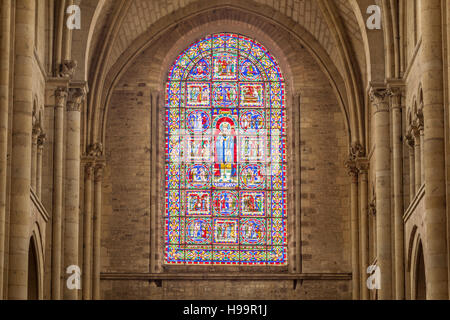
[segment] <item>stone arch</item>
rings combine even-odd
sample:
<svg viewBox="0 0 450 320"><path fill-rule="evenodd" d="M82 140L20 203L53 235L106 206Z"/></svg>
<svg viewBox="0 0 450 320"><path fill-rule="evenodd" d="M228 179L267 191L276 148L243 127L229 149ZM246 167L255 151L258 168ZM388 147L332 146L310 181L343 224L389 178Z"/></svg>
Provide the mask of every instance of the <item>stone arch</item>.
<svg viewBox="0 0 450 320"><path fill-rule="evenodd" d="M412 106L411 104L412 112L412 119L413 121L417 118L418 112L417 99L415 95L414 95L412 99Z"/></svg>
<svg viewBox="0 0 450 320"><path fill-rule="evenodd" d="M28 253L29 251L28 258L28 300L37 300L39 296L39 282L38 267L37 252L33 236L30 240L29 248Z"/></svg>
<svg viewBox="0 0 450 320"><path fill-rule="evenodd" d="M260 15L256 12L230 6L223 6L198 13L195 17L189 17L179 20L159 30L153 30L140 36L121 56L111 68L105 79L102 91L98 98L99 103L94 108L97 115L92 116L91 131L91 139L104 141L108 108L112 90L120 80L121 76L129 67L140 53L155 45L165 34L186 35L186 30L192 31L193 27L201 28L198 22L194 22L193 18L197 21L204 20L203 25L213 22L217 22L220 10L225 10L231 18L228 22L232 26L243 22L247 30L251 30L251 34L258 30L260 34L277 35L282 36L290 42L307 48L327 76L337 98L345 119L349 142L352 135L358 135L359 130L356 116L351 118L350 114L354 111L349 109L348 95L344 80L326 52L312 35L299 25L296 25L294 29L290 30L283 26L282 22L268 19L266 15ZM167 54L167 49L163 52L155 53L156 57ZM274 46L266 43L269 48ZM161 67L157 72L163 72ZM292 53L288 57L292 59Z"/></svg>
<svg viewBox="0 0 450 320"><path fill-rule="evenodd" d="M106 103L108 110L105 114L103 124L105 152L106 161L107 165L105 171L105 184L108 185L108 193L115 182L113 174L115 163L111 168L111 174L108 163L114 162L118 163L118 156L111 155L114 151L116 154L118 149L114 149L118 144L111 147L109 137L116 135L112 131L117 132L117 127L111 127L118 124L117 111L120 107L126 105L125 101L120 101L114 93L119 92L123 93L122 98L133 95L134 86L139 93L137 97L140 103L139 110L132 109L143 113L143 117L148 115L144 114L158 107L160 112L157 116L159 120L154 124L149 124L153 131L148 135L156 135L157 141L163 141L164 131L163 120L165 116L163 104L163 87L167 79L167 72L177 56L192 43L202 36L217 31L229 32L238 31L238 33L248 36L260 42L270 51L280 64L286 81L290 83L287 97L292 102L293 95L307 91L315 86L300 86L305 82L306 76L302 79L303 74L299 73L300 67L293 62L299 57L298 53L280 50L290 48L289 42L293 43L294 48L298 48L302 55L308 57L307 63L313 65L315 77L314 82L326 86L327 102L322 103L328 106L332 105L333 113L345 129L339 132L339 137L345 137L341 147L340 145L338 156L341 157L345 152L345 155L337 161L332 161L337 167L335 171L343 174L341 182L345 181L346 174L344 168L340 166L347 154L349 147L345 145L348 140L348 121L345 123L348 118L342 116L342 112L339 108L342 102L336 95L336 91L330 83L325 70L316 62L309 49L306 48L294 38L287 36L285 32L276 28L271 24L267 24L263 23L259 20L254 20L252 24L232 19L227 21L221 20L212 20L208 20L197 25L193 22L179 23L172 29L167 30L172 36L173 41L165 43L164 35L160 35L157 39L143 38L142 43L131 49L129 57L119 65L114 66L118 68L115 72L110 74L110 81L114 82L110 90L108 100ZM164 190L164 180L164 151L163 144L159 143L159 147L154 148L155 144L152 143L152 150L156 149L155 161L150 162L155 163L159 169L159 175L157 174L150 191L157 190ZM150 225L151 233L150 238L156 233L158 242L157 249L157 265L161 265L159 259L162 259L164 246L160 245L163 241L162 216L160 208L150 208L157 212L155 218L150 221L156 221L156 226ZM157 201L155 205L164 204L164 193L159 192ZM336 241L336 256L342 250L339 236L339 241ZM129 111L125 111L119 115L128 121L132 117L125 114ZM113 206L108 203L109 196L107 193L104 198L106 202L105 207L112 208ZM339 257L333 258L339 261L347 256L341 254ZM294 108L287 103L287 113ZM348 196L348 188L345 184L345 192L344 196ZM132 124L127 121L127 128L131 125L136 126L136 121ZM163 272L168 270L168 268L155 270L158 272ZM151 101L149 111L147 108L146 101ZM330 265L331 261L325 261L321 265ZM288 214L288 217L292 217L298 214L298 211L294 214ZM288 243L288 250L291 250L294 246ZM120 265L117 269L122 270L126 268ZM139 122L140 125L148 126L147 123ZM346 234L348 229L338 231ZM111 264L117 261L115 257L113 257ZM232 18L235 18L237 13L233 12ZM196 266L190 266L189 272L194 271L191 268ZM116 109L114 116L111 115L114 109ZM112 253L116 248L109 248ZM290 256L289 261L293 261L293 256ZM214 23L220 23L214 28ZM300 65L305 62L300 59ZM293 241L293 236L287 241ZM300 165L296 165L299 167L296 170L300 171ZM154 199L154 193L150 197ZM108 220L108 214L104 214ZM331 269L338 267L333 265ZM146 70L144 75L142 70ZM323 175L328 174L323 171ZM311 213L315 209L310 209ZM281 39L283 36L288 38ZM265 25L267 29L262 28ZM159 129L155 130L159 125ZM342 206L346 206L345 202ZM338 203L337 207L341 207ZM345 213L349 212L345 209ZM134 182L137 184L141 182Z"/></svg>
<svg viewBox="0 0 450 320"><path fill-rule="evenodd" d="M426 300L426 275L425 268L424 251L420 235L417 240L414 256L413 265L411 266L412 270L411 279L411 283L412 291L411 289L412 297L411 295L412 300Z"/></svg>
<svg viewBox="0 0 450 320"><path fill-rule="evenodd" d="M43 285L44 270L43 251L42 236L40 232L40 229L37 223L35 223L32 233L30 237L29 247L28 262L28 300L39 300L43 299L43 294L44 290Z"/></svg>
<svg viewBox="0 0 450 320"><path fill-rule="evenodd" d="M406 264L407 286L409 289L409 298L412 300L421 300L426 299L426 284L425 259L423 243L421 234L419 233L417 225L414 225L411 231L409 238L409 242L408 247Z"/></svg>
<svg viewBox="0 0 450 320"><path fill-rule="evenodd" d="M417 96L417 98L419 106L418 105L419 110L417 111L421 111L423 108L423 102L424 104L423 97L423 93L422 84L420 83L418 87Z"/></svg>

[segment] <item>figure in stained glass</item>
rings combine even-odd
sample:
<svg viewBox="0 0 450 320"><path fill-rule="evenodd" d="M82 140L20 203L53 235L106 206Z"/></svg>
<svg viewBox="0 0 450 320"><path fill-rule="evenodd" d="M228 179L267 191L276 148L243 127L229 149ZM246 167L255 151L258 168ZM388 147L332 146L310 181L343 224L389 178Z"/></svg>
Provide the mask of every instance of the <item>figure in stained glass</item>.
<svg viewBox="0 0 450 320"><path fill-rule="evenodd" d="M218 33L199 40L179 55L170 71L166 89L166 167L165 254L164 261L168 264L287 265L286 162L286 136L285 87L281 72L275 60L261 44L245 36L227 33Z"/></svg>

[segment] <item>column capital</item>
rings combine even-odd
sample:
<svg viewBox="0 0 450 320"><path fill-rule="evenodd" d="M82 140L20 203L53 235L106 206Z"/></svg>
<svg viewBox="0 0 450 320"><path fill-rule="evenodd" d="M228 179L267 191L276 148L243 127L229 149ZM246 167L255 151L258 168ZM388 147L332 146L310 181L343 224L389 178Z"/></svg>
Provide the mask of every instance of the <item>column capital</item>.
<svg viewBox="0 0 450 320"><path fill-rule="evenodd" d="M345 164L344 164L348 171L349 176L351 176L353 182L356 182L358 177L358 171L357 167L356 162L351 156L346 162L345 160Z"/></svg>
<svg viewBox="0 0 450 320"><path fill-rule="evenodd" d="M157 88L152 87L151 89L150 87L150 95L154 95L157 96L161 94L161 90L160 90Z"/></svg>
<svg viewBox="0 0 450 320"><path fill-rule="evenodd" d="M405 88L406 86L404 80L399 78L389 78L391 79L387 79L385 83L387 88L390 92L390 96L393 97L403 96L405 92Z"/></svg>
<svg viewBox="0 0 450 320"><path fill-rule="evenodd" d="M367 174L369 169L370 163L368 159L366 158L358 158L356 161L356 166L360 174Z"/></svg>
<svg viewBox="0 0 450 320"><path fill-rule="evenodd" d="M87 178L91 178L93 174L95 165L95 162L93 161L89 161L85 163L85 175Z"/></svg>
<svg viewBox="0 0 450 320"><path fill-rule="evenodd" d="M75 111L79 112L81 109L82 102L83 102L86 95L86 92L84 88L70 88L67 103L67 111Z"/></svg>
<svg viewBox="0 0 450 320"><path fill-rule="evenodd" d="M67 97L68 97L68 91L66 87L58 87L55 91L55 106L59 108L63 108L65 106Z"/></svg>
<svg viewBox="0 0 450 320"><path fill-rule="evenodd" d="M44 145L47 139L46 134L44 133L42 133L38 136L37 143L38 148L43 148Z"/></svg>
<svg viewBox="0 0 450 320"><path fill-rule="evenodd" d="M32 131L32 138L34 139L38 139L39 135L41 134L42 130L39 124L37 123L33 126Z"/></svg>
<svg viewBox="0 0 450 320"><path fill-rule="evenodd" d="M389 97L393 98L398 97L403 97L404 95L404 91L405 91L404 87L400 87L390 86L387 88Z"/></svg>
<svg viewBox="0 0 450 320"><path fill-rule="evenodd" d="M98 163L95 163L94 172L94 178L95 182L101 182L103 177L103 170L105 166L106 165L102 162Z"/></svg>
<svg viewBox="0 0 450 320"><path fill-rule="evenodd" d="M405 136L405 141L408 146L412 148L414 148L414 143L415 145L414 138L414 137L412 133L412 128L409 128L408 132Z"/></svg>
<svg viewBox="0 0 450 320"><path fill-rule="evenodd" d="M392 110L400 109L404 108L403 107L401 103L401 98L405 96L404 95L405 91L404 86L394 86L392 85L388 87L388 93L391 99L391 103L390 106Z"/></svg>
<svg viewBox="0 0 450 320"><path fill-rule="evenodd" d="M372 104L376 109L376 111L389 111L389 104L390 90L386 88L383 88L371 87L369 93L369 97Z"/></svg>

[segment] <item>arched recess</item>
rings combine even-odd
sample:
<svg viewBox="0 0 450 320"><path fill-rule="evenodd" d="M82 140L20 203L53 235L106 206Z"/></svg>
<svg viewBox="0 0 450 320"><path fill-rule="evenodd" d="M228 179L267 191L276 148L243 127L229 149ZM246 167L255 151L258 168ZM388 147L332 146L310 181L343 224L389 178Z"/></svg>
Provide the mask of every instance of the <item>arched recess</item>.
<svg viewBox="0 0 450 320"><path fill-rule="evenodd" d="M165 263L172 264L198 263L218 265L222 264L287 265L286 221L285 154L286 150L285 83L280 67L269 51L259 43L245 35L233 33L210 34L188 47L176 60L170 71L166 92L168 112L166 119L168 124L166 129L169 146L166 151L169 158L166 163L170 166L166 202L166 224L171 226L166 244ZM186 192L186 202L197 201L188 199L202 198L201 209L190 207L188 215L196 215L220 216L215 223L207 218L186 219L186 224L175 218L182 215L183 208L172 209L170 199L179 198L180 162L186 162L193 172L197 167L199 180L187 178L188 182L182 192ZM180 135L192 141L201 141L200 151L194 156L192 152L182 159L171 151ZM246 217L256 210L260 218L245 218L240 214L235 216L236 208L232 203L238 201L237 193L228 189L239 187L240 196L248 199L240 201L248 203ZM178 236L179 232L171 232L174 228L186 231L186 239L205 245L205 250L198 251L191 247L193 255L184 254L184 242ZM238 182L230 176L238 177L237 164L241 169L241 179L247 169L251 182ZM187 107L186 118L193 117L185 124L190 133L185 133L180 114ZM225 231L211 241L208 235L215 228ZM264 171L272 173L271 183L265 183ZM204 178L211 175L210 170L214 171L213 176L220 176L211 182ZM255 122L253 127L243 118L245 114ZM204 233L189 231L198 227L199 222ZM272 202L271 206L263 204L269 194ZM241 233L239 238L232 234L238 227ZM266 150L266 135L271 144L270 150ZM203 193L193 192L192 188L202 188ZM206 206L207 201L213 201L212 209ZM258 247L248 248L249 241ZM215 163L213 169L204 163ZM185 86L187 91L186 96L181 89ZM203 137L192 137L200 132ZM189 141L188 148L195 148ZM190 97L197 94L201 90L196 99ZM240 245L225 247L231 243ZM179 103L187 98L182 107ZM214 140L214 147L208 147ZM249 165L248 161L258 161ZM259 151L252 154L251 149Z"/></svg>
<svg viewBox="0 0 450 320"><path fill-rule="evenodd" d="M32 236L30 240L29 248L28 261L28 300L38 300L39 294L39 280L38 266L37 251L35 241Z"/></svg>
<svg viewBox="0 0 450 320"><path fill-rule="evenodd" d="M325 50L313 36L301 26L288 18L276 15L272 8L261 6L250 8L248 6L228 4L209 8L191 15L183 16L184 10L172 14L163 21L159 21L147 32L136 39L109 70L99 69L97 70L108 74L95 73L95 80L91 91L88 135L91 143L100 141L105 145L104 138L108 106L112 91L121 75L141 52L154 45L163 37L173 38L174 35L178 35L191 26L198 26L201 21L205 23L220 20L224 15L230 17L230 26L239 21L246 23L252 29L263 29L267 33L277 34L279 38L283 37L293 43L306 47L326 74L335 92L345 117L349 135L349 140L359 140L361 122L354 105L350 105L349 96L361 91L360 89L348 90L355 85L348 85L349 79L343 79L336 66ZM288 56L294 56L290 52Z"/></svg>
<svg viewBox="0 0 450 320"><path fill-rule="evenodd" d="M300 41L285 30L276 27L268 21L264 24L260 17L252 16L245 12L229 9L217 10L212 16L206 14L185 22L181 22L161 35L154 39L149 39L147 35L138 46L131 48L133 53L129 58L125 56L121 58L121 64L114 67L119 68L114 71L113 76L109 81L113 82L111 93L111 102L108 97L106 107L108 111L102 124L105 137L107 127L110 137L123 129L111 126L124 123L124 120L133 119L133 115L127 116L128 109L143 115L139 121L146 115L141 111L148 109L143 107L148 99L152 101L149 109L154 110L158 105L161 112L164 108L164 84L166 83L171 64L175 61L177 56L192 43L207 34L219 32L227 32L243 34L261 43L278 60L287 84L287 113L293 110L293 95L300 93L308 94L313 101L304 105L314 105L323 96L322 103L327 109L327 114L334 114L341 126L338 130L341 143L335 156L328 161L337 166L332 174L324 170L319 170L325 179L318 179L314 181L321 181L334 175L342 177L341 182L346 180L347 173L341 164L347 156L349 136L348 112L344 109L344 117L341 111L345 105L341 95L336 95L336 86L344 84L337 74L337 83L330 83L330 70L325 68L323 62L318 62L309 49L305 48ZM339 230L338 240L321 251L325 252L335 245L337 248L332 255L336 254L335 259L344 263L336 263L332 265L331 259L322 262L321 268L326 265L331 270L347 270L346 254L339 254L345 250L340 237L341 233L347 232L347 230ZM121 170L125 172L123 163L116 158L112 158L112 153L118 151L114 147L123 147L117 143L112 146L111 139L104 142L105 147L106 167L105 179L109 179L109 169L116 174L117 164L114 168L114 162L121 166ZM127 102L116 98L115 92L123 92L124 97L133 95L133 90L141 92L137 97L141 105L132 106L133 102L130 101L127 109ZM164 145L160 143L157 149L158 156L152 157L157 160L150 163L156 163L160 169L164 167ZM158 136L155 140L160 141L159 137L164 137L164 121L158 121L152 126ZM156 222L155 228L160 230L151 234L157 234L160 241L162 210L151 208L157 212L155 219L150 221L161 220ZM164 189L164 169L161 169L160 176L156 175L156 187L151 186L151 191L160 188L161 183ZM105 184L118 186L118 190L129 187L121 185L128 179L124 178L116 181L105 180ZM322 118L314 118L314 127L321 126L329 120L326 115ZM297 162L300 155L296 155L297 159L291 163L297 163L297 165L288 165L288 170L296 170L298 175L301 167ZM313 93L319 83L321 90L326 89L326 95L322 96L319 94L313 97ZM111 259L112 270L126 270L126 266L116 267L117 262ZM289 135L289 130L293 130L289 123L293 117L288 117L288 141L292 144L294 138ZM299 215L299 212L293 213L288 204L288 211L293 214L288 214L288 218ZM106 216L112 206L105 200L107 209L103 210ZM297 190L297 196L298 204L295 208L300 208L300 190ZM348 187L343 184L343 195L348 196ZM122 120L118 122L117 113L119 109L124 108L120 116ZM158 198L159 201L154 201L155 205L164 204L164 199ZM164 257L163 252L158 251L158 260ZM330 148L317 147L316 150L325 150L332 149L330 144ZM157 119L164 119L165 115L162 111ZM288 186L293 179L288 172ZM341 212L347 216L348 208L344 208ZM337 203L336 207L347 206L343 201L341 205ZM107 116L116 114L110 118L108 124L106 120ZM332 212L331 208L318 213ZM288 251L295 246L288 244ZM310 46L315 44L314 39L311 39ZM121 150L127 152L128 145ZM136 150L145 149L145 145L140 147ZM220 13L230 18L226 20ZM160 191L157 196L165 196ZM139 184L136 178L133 184ZM289 153L295 148L288 148ZM117 204L117 211L122 210ZM295 237L288 237L290 242ZM292 255L287 261L292 261ZM158 244L157 248L164 248ZM301 148L297 147L298 154ZM222 16L219 20L216 16ZM132 125L128 121L127 126ZM159 122L159 128L155 130ZM328 144L325 140L322 144ZM297 141L298 147L301 142ZM306 73L301 72L308 69ZM290 192L295 189L291 187ZM106 193L104 200L108 197ZM149 228L154 231L153 226ZM141 125L148 125L140 122ZM325 243L321 241L319 245ZM153 194L150 198L154 199ZM136 124L131 126L135 128ZM304 64L308 65L307 69ZM111 252L116 249L112 248ZM145 70L145 74L141 73ZM120 156L124 156L123 152ZM329 203L335 200L330 200Z"/></svg>
<svg viewBox="0 0 450 320"><path fill-rule="evenodd" d="M43 247L41 235L39 227L37 223L36 223L33 228L32 234L30 238L28 265L28 300L43 300L43 283L44 271L43 267L44 263L43 258Z"/></svg>
<svg viewBox="0 0 450 320"><path fill-rule="evenodd" d="M417 250L416 259L414 267L415 269L414 276L415 274L414 280L415 290L413 291L415 296L414 295L414 300L426 300L426 285L425 266L423 248L422 243L420 240Z"/></svg>
<svg viewBox="0 0 450 320"><path fill-rule="evenodd" d="M425 269L424 250L422 242L420 232L419 234L417 226L414 226L410 237L408 254L407 267L407 277L409 290L409 298L412 300L426 300L426 274Z"/></svg>

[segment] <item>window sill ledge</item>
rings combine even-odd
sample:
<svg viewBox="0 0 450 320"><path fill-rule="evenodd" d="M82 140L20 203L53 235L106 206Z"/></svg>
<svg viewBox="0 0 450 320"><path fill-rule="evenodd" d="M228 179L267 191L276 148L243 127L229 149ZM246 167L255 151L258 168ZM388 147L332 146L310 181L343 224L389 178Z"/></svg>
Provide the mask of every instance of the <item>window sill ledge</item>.
<svg viewBox="0 0 450 320"><path fill-rule="evenodd" d="M352 276L351 273L288 273L284 274L278 273L266 273L244 274L222 273L161 273L101 273L101 280L181 280L351 280Z"/></svg>

